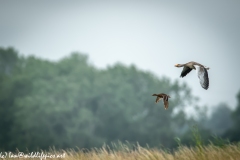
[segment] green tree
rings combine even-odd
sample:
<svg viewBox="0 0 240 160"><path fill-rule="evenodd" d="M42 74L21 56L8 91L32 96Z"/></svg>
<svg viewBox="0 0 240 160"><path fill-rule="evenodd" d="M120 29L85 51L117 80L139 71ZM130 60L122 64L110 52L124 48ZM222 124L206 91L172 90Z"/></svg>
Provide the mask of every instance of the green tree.
<svg viewBox="0 0 240 160"><path fill-rule="evenodd" d="M19 60L18 53L13 48L9 48L3 49L5 48L0 48L0 144L5 144L5 147L1 145L0 150L8 149L11 139L10 133L13 126L14 120L13 114L14 110L14 98L18 96L19 92L17 91L23 86L20 84L15 84L15 86L11 83L15 73L16 73Z"/></svg>
<svg viewBox="0 0 240 160"><path fill-rule="evenodd" d="M237 106L236 108L232 113L233 124L231 128L227 131L226 132L224 135L224 137L229 139L231 141L240 141L240 136L239 138L240 132L239 124L240 122L240 91L239 91L236 97L237 99Z"/></svg>
<svg viewBox="0 0 240 160"><path fill-rule="evenodd" d="M205 125L204 123L205 128L209 129L212 133L218 136L222 136L226 131L232 127L232 119L231 114L232 112L228 105L224 103L221 103L216 106L215 106L213 111L209 119L208 118L206 122L205 120Z"/></svg>
<svg viewBox="0 0 240 160"><path fill-rule="evenodd" d="M1 88L0 95L0 115L3 120L0 125L7 130L1 131L0 142L5 145L4 149L11 150L17 148L21 150L25 149L34 150L37 148L46 149L50 146L54 146L57 148L72 148L76 146L83 148L98 147L105 143L120 141L138 142L142 145L147 144L152 147L173 147L177 145L174 140L174 137L181 137L190 129L185 129L189 122L186 118L184 111L185 106L196 103L196 97L193 96L189 87L185 84L181 84L177 81L172 81L166 77L158 77L149 72L142 71L133 65L126 66L119 63L102 70L96 68L89 63L87 56L76 52L56 62L47 61L33 56L25 57L18 56L17 52L13 53L18 57L14 64L6 63L10 69L2 69L2 74L0 84ZM162 102L155 104L155 97L151 96L154 93L160 93L162 92L170 95L168 110L164 110ZM3 49L3 52L11 52L7 49Z"/></svg>

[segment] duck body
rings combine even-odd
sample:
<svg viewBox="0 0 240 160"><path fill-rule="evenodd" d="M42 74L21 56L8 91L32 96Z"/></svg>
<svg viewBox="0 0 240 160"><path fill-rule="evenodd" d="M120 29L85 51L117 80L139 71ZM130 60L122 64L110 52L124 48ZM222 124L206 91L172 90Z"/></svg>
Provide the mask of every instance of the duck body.
<svg viewBox="0 0 240 160"><path fill-rule="evenodd" d="M183 78L184 77L190 72L191 72L192 69L196 70L200 83L202 87L203 88L207 90L209 87L209 81L207 69L208 71L210 68L203 65L199 63L192 61L184 64L176 64L175 67L183 67L183 69L180 76L181 77Z"/></svg>
<svg viewBox="0 0 240 160"><path fill-rule="evenodd" d="M163 100L165 111L168 107L168 99L171 98L169 95L162 93L158 94L154 94L151 96L157 96L155 103L158 103L162 98Z"/></svg>

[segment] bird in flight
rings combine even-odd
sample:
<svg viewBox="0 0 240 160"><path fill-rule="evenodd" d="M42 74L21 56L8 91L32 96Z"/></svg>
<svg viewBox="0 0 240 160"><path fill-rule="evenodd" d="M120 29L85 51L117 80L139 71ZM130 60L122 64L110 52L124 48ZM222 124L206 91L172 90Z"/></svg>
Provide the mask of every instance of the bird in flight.
<svg viewBox="0 0 240 160"><path fill-rule="evenodd" d="M200 83L202 87L203 88L207 90L209 88L209 84L208 71L206 71L210 69L210 68L203 65L199 63L192 61L190 62L189 62L185 64L176 64L175 67L183 67L183 69L180 76L181 77L183 78L184 77L193 69L196 70Z"/></svg>
<svg viewBox="0 0 240 160"><path fill-rule="evenodd" d="M162 98L163 100L163 104L164 102L165 111L168 107L168 98L171 98L169 95L162 93L158 94L154 94L151 96L157 96L156 101L154 102L158 103Z"/></svg>

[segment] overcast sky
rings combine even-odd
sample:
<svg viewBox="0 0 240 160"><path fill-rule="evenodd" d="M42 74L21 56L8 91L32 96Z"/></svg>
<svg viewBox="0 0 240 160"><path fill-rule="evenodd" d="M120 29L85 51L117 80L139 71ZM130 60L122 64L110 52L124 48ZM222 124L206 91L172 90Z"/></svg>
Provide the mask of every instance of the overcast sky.
<svg viewBox="0 0 240 160"><path fill-rule="evenodd" d="M167 76L173 80L178 79L179 81L188 83L192 90L194 95L200 97L200 104L211 107L221 102L225 102L233 109L236 105L236 95L240 88L240 62L240 0L223 1L219 0L205 1L181 1L177 0L173 1L123 1L125 0L105 1L96 0L88 1L57 1L41 0L37 1L27 0L0 0L0 47L14 46L21 54L28 55L33 54L39 57L51 60L58 60L63 57L67 56L73 51L78 51L89 55L91 63L100 68L120 62L127 65L134 64L140 69L150 71L159 76ZM179 78L182 69L173 66L177 63L185 63L190 61L195 61L210 67L209 74L210 82L210 86L207 91L201 88L195 71L191 73L184 78ZM161 88L158 88L157 91L161 92Z"/></svg>

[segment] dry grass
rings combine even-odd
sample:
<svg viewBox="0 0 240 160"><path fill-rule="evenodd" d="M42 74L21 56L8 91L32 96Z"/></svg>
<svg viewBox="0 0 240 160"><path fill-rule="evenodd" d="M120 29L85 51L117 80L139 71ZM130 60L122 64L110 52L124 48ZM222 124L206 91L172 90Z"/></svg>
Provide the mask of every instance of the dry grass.
<svg viewBox="0 0 240 160"><path fill-rule="evenodd" d="M51 150L45 153L49 155L63 155L64 153L64 158L55 158L53 159L80 160L206 160L240 160L240 145L238 144L232 145L234 144L229 144L223 147L219 147L212 145L201 147L189 147L181 146L173 152L166 151L161 149L149 149L141 147L138 145L133 148L128 146L129 145L120 144L121 146L116 149L110 149L107 145L99 149L95 148L87 151L85 150L63 150L61 151ZM36 160L41 158L32 158ZM50 159L49 157L45 159ZM17 159L19 158L14 158Z"/></svg>

